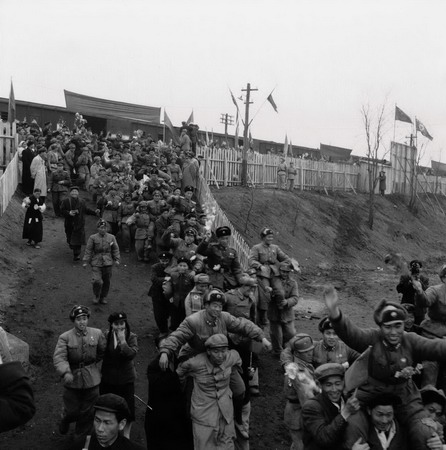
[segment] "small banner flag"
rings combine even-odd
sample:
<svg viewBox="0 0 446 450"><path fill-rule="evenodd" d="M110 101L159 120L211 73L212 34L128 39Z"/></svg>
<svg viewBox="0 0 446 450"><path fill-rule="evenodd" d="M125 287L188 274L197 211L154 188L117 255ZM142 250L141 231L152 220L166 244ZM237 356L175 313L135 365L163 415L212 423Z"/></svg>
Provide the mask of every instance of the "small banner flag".
<svg viewBox="0 0 446 450"><path fill-rule="evenodd" d="M173 137L173 141L177 144L179 144L179 140L176 132L170 119L167 114L166 110L164 110L164 122L165 126L167 126L171 133Z"/></svg>
<svg viewBox="0 0 446 450"><path fill-rule="evenodd" d="M413 123L410 117L399 108L396 105L395 107L395 120L397 120L409 123Z"/></svg>
<svg viewBox="0 0 446 450"><path fill-rule="evenodd" d="M10 95L9 94L8 112L8 120L11 124L15 122L16 118L16 106L14 93L13 84L11 80Z"/></svg>
<svg viewBox="0 0 446 450"><path fill-rule="evenodd" d="M237 109L238 112L239 108L239 107L235 98L231 90L229 88L231 96L233 102Z"/></svg>
<svg viewBox="0 0 446 450"><path fill-rule="evenodd" d="M272 96L272 92L267 98L267 99L275 111L277 114L278 112L277 106Z"/></svg>
<svg viewBox="0 0 446 450"><path fill-rule="evenodd" d="M417 119L416 120L416 129L418 132L419 130L421 134L430 140L433 140L433 138L429 133L424 125Z"/></svg>
<svg viewBox="0 0 446 450"><path fill-rule="evenodd" d="M193 109L186 123L188 125L192 123L194 123L194 114Z"/></svg>
<svg viewBox="0 0 446 450"><path fill-rule="evenodd" d="M283 155L286 157L288 153L288 139L286 134L285 139L285 141L283 151Z"/></svg>

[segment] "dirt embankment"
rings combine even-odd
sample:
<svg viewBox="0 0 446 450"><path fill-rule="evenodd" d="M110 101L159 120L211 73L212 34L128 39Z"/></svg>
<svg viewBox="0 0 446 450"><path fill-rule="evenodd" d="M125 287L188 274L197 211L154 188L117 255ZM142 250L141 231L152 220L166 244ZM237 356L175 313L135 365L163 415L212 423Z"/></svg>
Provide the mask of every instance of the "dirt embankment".
<svg viewBox="0 0 446 450"><path fill-rule="evenodd" d="M260 229L266 225L277 232L276 241L282 249L300 262L302 273L298 279L301 298L296 324L298 331L307 332L317 339L317 319L321 314L320 292L323 284L332 283L339 289L343 308L362 326L372 325L371 313L377 301L384 297L396 299L397 277L384 267L383 258L388 251L399 251L409 260L415 258L421 259L432 283L437 283L436 271L443 261L446 245L443 238L444 218L439 207L433 208L428 201L414 214L409 211L401 198L395 197L378 198L374 230L369 230L366 224L368 213L367 196L341 193L329 196L312 192L289 193L258 189L228 188L214 191L215 197L250 246L257 242ZM73 304L85 303L91 306L90 272L73 262L63 234L63 220L54 218L50 207L45 215L43 244L40 250L25 246L21 236L23 212L20 206L22 197L17 193L0 222L0 272L2 325L9 331L25 340L30 346L31 373L37 402L37 414L25 427L0 435L1 450L48 449L65 449L70 439L56 434L61 405L62 389L52 367L52 355L58 335L69 328L68 311ZM146 400L145 369L149 360L154 357L153 336L156 332L151 303L146 294L149 286L150 265L137 263L134 253L122 254L122 265L113 274L109 305L94 307L90 324L105 330L109 313L115 310L126 310L133 331L138 334L140 350L136 363L139 375L136 390L139 396ZM283 378L278 361L265 354L260 361L261 396L252 401L251 448L255 450L287 449L290 443L283 421L284 398L282 394ZM144 443L143 423L144 407L138 404L137 421L131 434L137 442ZM88 216L87 235L94 231L95 218ZM442 208L446 210L446 202L439 198Z"/></svg>

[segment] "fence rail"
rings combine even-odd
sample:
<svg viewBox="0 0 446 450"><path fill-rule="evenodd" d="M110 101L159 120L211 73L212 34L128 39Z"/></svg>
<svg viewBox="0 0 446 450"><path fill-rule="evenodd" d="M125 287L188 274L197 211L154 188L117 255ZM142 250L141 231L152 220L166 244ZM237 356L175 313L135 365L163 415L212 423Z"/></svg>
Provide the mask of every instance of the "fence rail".
<svg viewBox="0 0 446 450"><path fill-rule="evenodd" d="M198 192L198 200L203 206L208 218L210 227L212 231L221 226L227 226L231 229L230 246L234 248L237 252L241 265L244 269L248 268L249 247L240 234L236 230L216 201L210 190L209 186L204 178L200 176L197 192Z"/></svg>
<svg viewBox="0 0 446 450"><path fill-rule="evenodd" d="M287 166L292 161L297 172L295 179L295 188L300 190L319 189L351 191L357 189L360 172L360 167L351 164L341 163L331 163L323 161L316 161L294 158L287 158ZM231 149L212 149L203 147L198 149L197 154L202 155L205 161L204 176L208 184L226 186L240 185L242 159L241 152ZM277 185L277 168L280 162L280 157L276 155L268 155L250 152L248 158L248 184L267 187Z"/></svg>

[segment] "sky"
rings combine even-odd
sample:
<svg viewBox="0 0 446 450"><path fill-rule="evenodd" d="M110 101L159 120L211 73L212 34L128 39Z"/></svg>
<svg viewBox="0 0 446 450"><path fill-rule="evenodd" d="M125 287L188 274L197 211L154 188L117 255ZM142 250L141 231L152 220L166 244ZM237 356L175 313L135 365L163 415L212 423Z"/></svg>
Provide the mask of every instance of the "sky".
<svg viewBox="0 0 446 450"><path fill-rule="evenodd" d="M8 97L12 78L16 99L65 107L63 90L119 101L165 108L174 125L179 125L194 111L194 120L203 130L225 132L219 118L223 112L236 117L236 109L231 100L229 89L238 97L245 96L246 83L259 90L252 92L250 109L251 131L254 138L283 142L286 136L296 145L318 148L321 143L353 149L353 154L366 156L366 143L361 108L368 105L372 120L380 108L385 104L385 135L379 157L387 156L391 139L405 143L413 130L410 124L394 121L395 104L412 118L417 117L435 139L429 141L418 133L418 144L424 165L430 165L430 159L446 161L446 78L446 2L433 0L416 1L406 0L227 0L218 2L214 0L76 0L0 0L0 97ZM278 109L277 114L266 99L271 92ZM238 101L244 119L244 101ZM234 135L235 127L229 126L228 132Z"/></svg>

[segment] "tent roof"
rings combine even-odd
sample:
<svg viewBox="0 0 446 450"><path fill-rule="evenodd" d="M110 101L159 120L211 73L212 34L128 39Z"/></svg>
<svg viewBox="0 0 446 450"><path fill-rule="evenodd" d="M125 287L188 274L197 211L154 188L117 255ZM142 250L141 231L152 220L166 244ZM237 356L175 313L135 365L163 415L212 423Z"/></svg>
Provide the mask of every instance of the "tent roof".
<svg viewBox="0 0 446 450"><path fill-rule="evenodd" d="M66 104L68 110L82 114L100 117L110 117L150 122L160 123L160 118L161 108L139 105L92 97L64 90Z"/></svg>

